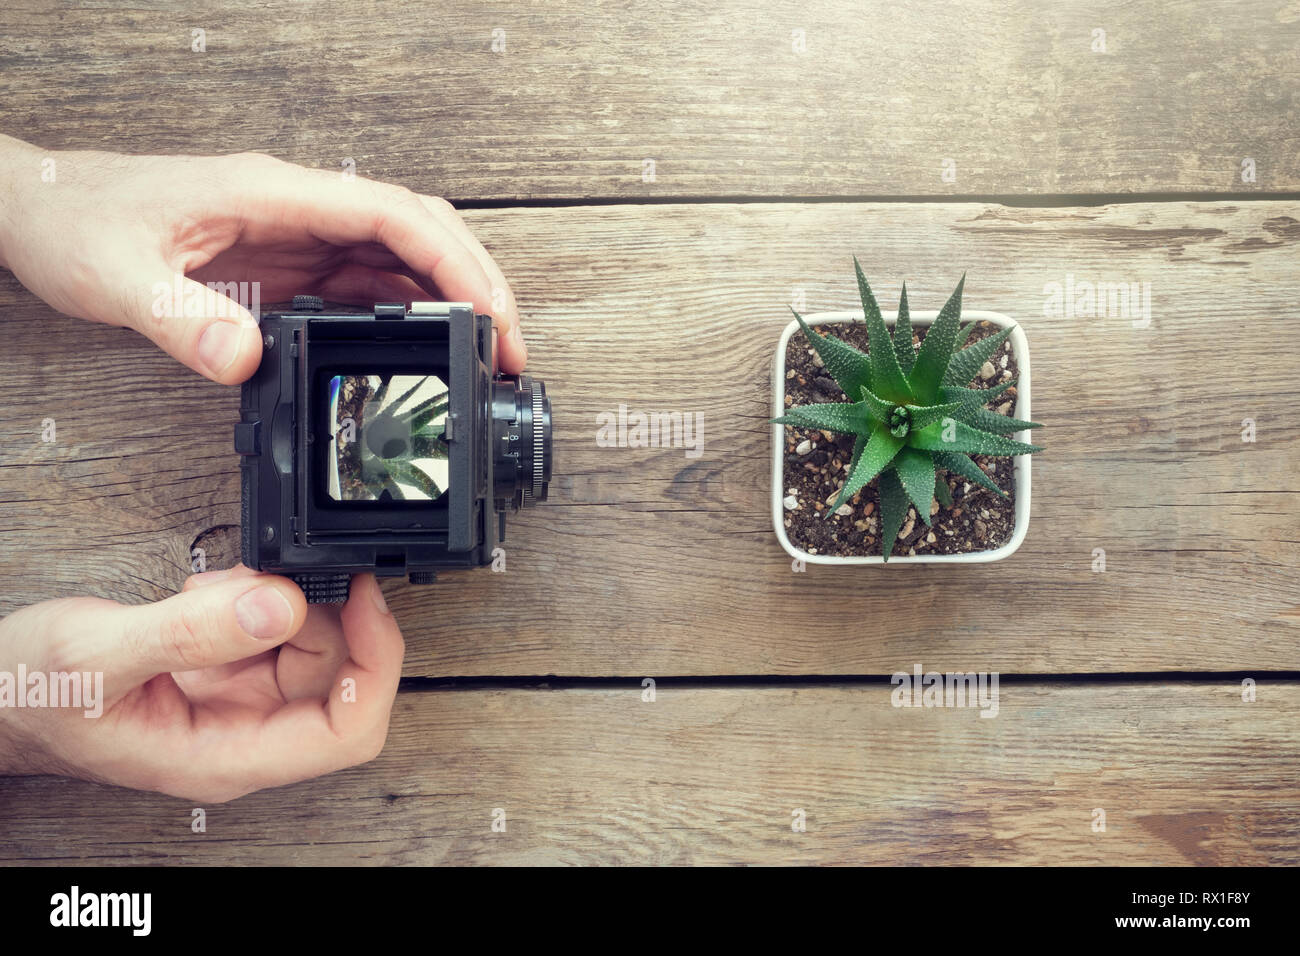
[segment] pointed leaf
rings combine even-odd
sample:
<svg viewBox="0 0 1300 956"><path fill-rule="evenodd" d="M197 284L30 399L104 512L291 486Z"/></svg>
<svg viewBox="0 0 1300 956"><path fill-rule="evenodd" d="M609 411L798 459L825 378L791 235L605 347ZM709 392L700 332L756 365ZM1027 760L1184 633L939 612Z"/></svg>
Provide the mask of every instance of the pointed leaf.
<svg viewBox="0 0 1300 956"><path fill-rule="evenodd" d="M960 350L966 343L969 338L970 332L976 321L972 321L964 323L960 326L955 340L954 351Z"/></svg>
<svg viewBox="0 0 1300 956"><path fill-rule="evenodd" d="M863 451L868 439L867 436L859 434L855 438L851 459L849 466L845 473L847 475L851 475L856 468L859 462Z"/></svg>
<svg viewBox="0 0 1300 956"><path fill-rule="evenodd" d="M935 491L935 496L942 507L952 507L953 503L950 490L946 481L942 476L936 474Z"/></svg>
<svg viewBox="0 0 1300 956"><path fill-rule="evenodd" d="M878 306L856 257L854 262L869 338L869 357L871 361L872 390L883 397L901 403L912 399L913 395L899 363L889 331L885 325Z"/></svg>
<svg viewBox="0 0 1300 956"><path fill-rule="evenodd" d="M908 406L911 419L911 430L920 430L946 417L957 417L956 412L964 408L964 402L952 402L940 405L922 406Z"/></svg>
<svg viewBox="0 0 1300 956"><path fill-rule="evenodd" d="M908 497L896 473L892 468L882 474L878 483L881 515L882 539L882 557L887 562L905 518L909 502Z"/></svg>
<svg viewBox="0 0 1300 956"><path fill-rule="evenodd" d="M871 435L863 449L856 466L848 476L831 511L837 510L844 501L863 487L879 474L893 459L904 444L904 440L893 436L886 428L877 428Z"/></svg>
<svg viewBox="0 0 1300 956"><path fill-rule="evenodd" d="M953 413L953 417L971 427L996 434L1007 434L1027 429L1042 427L1040 423L1021 420L977 406L962 406L960 411Z"/></svg>
<svg viewBox="0 0 1300 956"><path fill-rule="evenodd" d="M867 356L847 343L830 336L824 336L813 331L799 314L791 309L809 342L821 358L826 368L847 396L856 396L862 387L870 387L872 382L870 362Z"/></svg>
<svg viewBox="0 0 1300 956"><path fill-rule="evenodd" d="M963 404L984 405L1004 392L1016 383L1017 379L1012 379L988 389L969 388L951 385L944 385L940 391L942 399L946 402L959 402Z"/></svg>
<svg viewBox="0 0 1300 956"><path fill-rule="evenodd" d="M872 425L862 404L838 403L827 403L793 407L788 408L784 416L772 420L772 423L827 430L847 434L870 434Z"/></svg>
<svg viewBox="0 0 1300 956"><path fill-rule="evenodd" d="M893 331L893 343L901 369L906 374L912 370L916 357L916 351L912 341L912 331L905 281L901 293L897 319Z"/></svg>
<svg viewBox="0 0 1300 956"><path fill-rule="evenodd" d="M896 407L895 403L886 401L873 393L869 388L863 388L861 392L863 400L862 404L866 407L869 415L878 423L887 425L892 411Z"/></svg>
<svg viewBox="0 0 1300 956"><path fill-rule="evenodd" d="M1005 498L1007 496L991 479L983 470L964 454L945 452L934 452L932 457L936 464L953 474L960 476L992 491Z"/></svg>
<svg viewBox="0 0 1300 956"><path fill-rule="evenodd" d="M1008 327L1000 332L980 340L952 356L947 372L942 380L944 385L966 386L974 379L983 364L1011 333L1014 327Z"/></svg>
<svg viewBox="0 0 1300 956"><path fill-rule="evenodd" d="M909 498L916 508L918 514L927 526L931 523L930 513L935 491L936 479L934 463L930 454L906 447L897 454L892 466L896 472Z"/></svg>
<svg viewBox="0 0 1300 956"><path fill-rule="evenodd" d="M908 376L908 381L914 395L924 404L934 404L953 355L954 344L960 322L962 295L965 275L956 288L927 332L916 358L916 362Z"/></svg>
<svg viewBox="0 0 1300 956"><path fill-rule="evenodd" d="M1006 456L1032 453L1043 449L1038 446L1034 446L976 429L952 418L950 432L947 421L938 422L924 429L910 432L906 440L908 445L921 450L957 452L979 454L1002 455ZM951 441L944 440L945 432L951 435Z"/></svg>

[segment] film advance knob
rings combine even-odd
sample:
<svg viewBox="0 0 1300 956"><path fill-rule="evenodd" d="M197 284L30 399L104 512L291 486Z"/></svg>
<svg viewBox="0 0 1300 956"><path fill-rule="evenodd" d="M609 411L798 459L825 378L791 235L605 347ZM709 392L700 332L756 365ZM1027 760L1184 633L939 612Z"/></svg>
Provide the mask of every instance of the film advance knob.
<svg viewBox="0 0 1300 956"><path fill-rule="evenodd" d="M294 295L292 302L292 307L293 311L311 311L318 312L324 310L324 302L322 298L314 295Z"/></svg>

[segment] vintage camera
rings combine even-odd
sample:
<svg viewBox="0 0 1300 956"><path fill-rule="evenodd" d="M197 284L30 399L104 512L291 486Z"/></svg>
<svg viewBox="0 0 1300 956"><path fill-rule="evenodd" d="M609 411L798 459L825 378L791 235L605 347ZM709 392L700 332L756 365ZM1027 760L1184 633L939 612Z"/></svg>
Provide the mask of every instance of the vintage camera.
<svg viewBox="0 0 1300 956"><path fill-rule="evenodd" d="M490 564L495 546L504 541L506 512L546 499L552 468L551 406L541 380L494 374L491 319L464 303L378 303L370 313L326 311L319 297L297 296L291 311L266 313L260 321L265 351L258 371L243 387L234 447L241 456L242 560L248 567L292 577L313 604L346 601L351 574L406 575L412 583L432 583L438 569Z"/></svg>

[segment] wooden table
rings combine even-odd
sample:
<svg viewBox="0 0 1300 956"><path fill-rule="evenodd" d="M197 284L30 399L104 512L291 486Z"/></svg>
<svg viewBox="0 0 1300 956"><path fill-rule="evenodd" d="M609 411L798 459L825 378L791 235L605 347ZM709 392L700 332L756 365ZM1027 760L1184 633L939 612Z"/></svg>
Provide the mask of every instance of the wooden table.
<svg viewBox="0 0 1300 956"><path fill-rule="evenodd" d="M171 152L261 150L308 165L356 170L454 200L510 278L525 316L531 366L554 396L556 473L549 502L511 521L506 573L456 573L431 588L385 587L409 646L388 747L372 764L208 809L208 833L192 834L187 802L47 777L0 781L0 861L279 863L485 862L1300 863L1300 415L1300 10L1286 2L1067 5L983 0L959 5L729 2L552 5L221 2L185 17L156 2L80 10L12 0L0 14L1 128L45 146ZM967 306L1006 312L1026 328L1034 364L1034 418L1044 423L1028 541L995 566L793 569L770 529L768 408L772 351L796 294L814 311L852 307L851 255L858 255L885 301L907 280L913 309L936 308L964 270ZM0 611L75 593L151 602L180 587L196 543L217 563L237 558L238 474L230 437L238 396L185 371L135 334L59 317L4 273L0 278L8 406L0 421ZM890 674L916 667L1001 674L1000 713L891 707ZM703 415L704 452L598 447L597 416L619 406ZM1051 283L1132 282L1149 291L1150 324L1111 313L1066 316L1050 308ZM58 420L57 445L36 440L46 416Z"/></svg>

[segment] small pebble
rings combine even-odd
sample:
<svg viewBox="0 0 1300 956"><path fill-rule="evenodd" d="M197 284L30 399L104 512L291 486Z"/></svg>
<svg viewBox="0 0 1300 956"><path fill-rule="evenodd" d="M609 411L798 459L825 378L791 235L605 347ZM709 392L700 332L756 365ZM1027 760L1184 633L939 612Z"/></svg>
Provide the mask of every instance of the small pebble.
<svg viewBox="0 0 1300 956"><path fill-rule="evenodd" d="M932 517L938 513L940 508L938 503L936 499L931 505L930 514Z"/></svg>
<svg viewBox="0 0 1300 956"><path fill-rule="evenodd" d="M977 519L974 524L977 538L982 541L987 537L988 531L987 527L983 521Z"/></svg>
<svg viewBox="0 0 1300 956"><path fill-rule="evenodd" d="M795 369L791 369L787 372L786 379L789 380L794 379L797 373Z"/></svg>
<svg viewBox="0 0 1300 956"><path fill-rule="evenodd" d="M925 539L927 543L932 544L936 543L937 539L936 534L932 531L926 535L926 539Z"/></svg>
<svg viewBox="0 0 1300 956"><path fill-rule="evenodd" d="M783 499L783 504L785 509L791 511L796 510L799 504L797 499L794 495L790 495Z"/></svg>
<svg viewBox="0 0 1300 956"><path fill-rule="evenodd" d="M812 444L810 440L804 439L795 447L795 453L802 456L810 453L812 449Z"/></svg>
<svg viewBox="0 0 1300 956"><path fill-rule="evenodd" d="M846 517L852 514L853 510L852 506L846 503L846 504L840 506L835 512L836 516Z"/></svg>
<svg viewBox="0 0 1300 956"><path fill-rule="evenodd" d="M1010 370L1007 370L1003 372L1001 377L1004 381L1012 379L1012 374Z"/></svg>
<svg viewBox="0 0 1300 956"><path fill-rule="evenodd" d="M824 362L820 355L814 352L812 356L812 360L814 365L819 368L824 368Z"/></svg>
<svg viewBox="0 0 1300 956"><path fill-rule="evenodd" d="M875 502L868 502L865 506L863 511L864 517L869 516L874 512L875 506Z"/></svg>
<svg viewBox="0 0 1300 956"><path fill-rule="evenodd" d="M1005 369L1007 368L1009 356L1007 354L1003 354L1000 359L999 364L1000 368Z"/></svg>
<svg viewBox="0 0 1300 956"><path fill-rule="evenodd" d="M981 367L979 374L980 379L986 381L994 377L995 371L993 364L989 361L985 361Z"/></svg>

